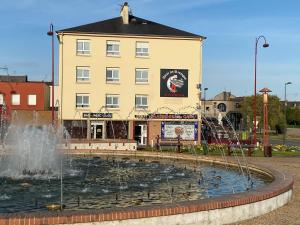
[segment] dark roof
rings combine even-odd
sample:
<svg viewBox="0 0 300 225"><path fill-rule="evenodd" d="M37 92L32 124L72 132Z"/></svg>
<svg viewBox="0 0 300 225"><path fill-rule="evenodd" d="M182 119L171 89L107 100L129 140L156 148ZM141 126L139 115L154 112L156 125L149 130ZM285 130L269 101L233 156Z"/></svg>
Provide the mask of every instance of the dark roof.
<svg viewBox="0 0 300 225"><path fill-rule="evenodd" d="M118 17L106 20L88 24L70 28L65 29L57 31L57 33L65 32L78 33L90 33L111 34L118 34L122 35L127 34L127 35L150 36L173 36L178 37L201 38L205 38L205 37L177 29L164 25L130 15L129 20L129 24L123 24L122 17Z"/></svg>
<svg viewBox="0 0 300 225"><path fill-rule="evenodd" d="M0 82L27 82L27 75L18 76L4 75L0 75Z"/></svg>

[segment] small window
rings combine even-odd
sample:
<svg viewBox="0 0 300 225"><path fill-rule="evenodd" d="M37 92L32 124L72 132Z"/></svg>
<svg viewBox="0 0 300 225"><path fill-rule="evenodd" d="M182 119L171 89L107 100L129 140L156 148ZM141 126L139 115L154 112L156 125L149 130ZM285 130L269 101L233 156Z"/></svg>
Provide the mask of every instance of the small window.
<svg viewBox="0 0 300 225"><path fill-rule="evenodd" d="M89 55L90 53L90 41L88 40L77 40L76 50L77 54L82 55Z"/></svg>
<svg viewBox="0 0 300 225"><path fill-rule="evenodd" d="M89 95L87 94L76 94L76 107L79 108L84 108L89 107Z"/></svg>
<svg viewBox="0 0 300 225"><path fill-rule="evenodd" d="M3 105L4 103L4 94L0 93L0 105Z"/></svg>
<svg viewBox="0 0 300 225"><path fill-rule="evenodd" d="M148 108L148 96L146 95L136 95L135 98L135 107L138 108Z"/></svg>
<svg viewBox="0 0 300 225"><path fill-rule="evenodd" d="M76 67L76 81L78 82L82 82L89 81L90 79L90 68L88 67Z"/></svg>
<svg viewBox="0 0 300 225"><path fill-rule="evenodd" d="M106 107L109 108L119 108L119 95L106 95Z"/></svg>
<svg viewBox="0 0 300 225"><path fill-rule="evenodd" d="M110 82L115 83L119 82L119 68L107 68L106 71L106 82Z"/></svg>
<svg viewBox="0 0 300 225"><path fill-rule="evenodd" d="M136 56L139 57L145 57L149 56L149 43L147 42L136 42Z"/></svg>
<svg viewBox="0 0 300 225"><path fill-rule="evenodd" d="M136 69L135 76L135 82L138 83L148 83L148 69Z"/></svg>
<svg viewBox="0 0 300 225"><path fill-rule="evenodd" d="M28 105L33 106L37 105L36 104L36 95L28 95Z"/></svg>
<svg viewBox="0 0 300 225"><path fill-rule="evenodd" d="M220 112L226 112L226 105L224 103L220 103L220 105L219 103L217 107Z"/></svg>
<svg viewBox="0 0 300 225"><path fill-rule="evenodd" d="M20 94L12 94L11 98L12 102L12 105L20 105Z"/></svg>
<svg viewBox="0 0 300 225"><path fill-rule="evenodd" d="M119 56L120 54L120 42L118 41L107 41L107 43L106 52L107 56Z"/></svg>

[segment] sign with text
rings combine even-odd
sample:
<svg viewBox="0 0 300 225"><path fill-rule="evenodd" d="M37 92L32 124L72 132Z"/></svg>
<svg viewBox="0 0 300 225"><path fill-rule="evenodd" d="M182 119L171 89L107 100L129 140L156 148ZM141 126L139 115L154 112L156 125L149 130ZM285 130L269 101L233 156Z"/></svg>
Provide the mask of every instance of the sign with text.
<svg viewBox="0 0 300 225"><path fill-rule="evenodd" d="M161 125L161 138L164 139L177 139L178 135L180 135L180 138L183 140L198 140L198 122L162 122Z"/></svg>
<svg viewBox="0 0 300 225"><path fill-rule="evenodd" d="M112 113L83 113L83 118L112 118Z"/></svg>
<svg viewBox="0 0 300 225"><path fill-rule="evenodd" d="M146 115L135 115L135 118L140 119L198 119L198 115L194 114L148 114Z"/></svg>
<svg viewBox="0 0 300 225"><path fill-rule="evenodd" d="M161 69L160 72L160 97L188 97L188 70L184 69Z"/></svg>

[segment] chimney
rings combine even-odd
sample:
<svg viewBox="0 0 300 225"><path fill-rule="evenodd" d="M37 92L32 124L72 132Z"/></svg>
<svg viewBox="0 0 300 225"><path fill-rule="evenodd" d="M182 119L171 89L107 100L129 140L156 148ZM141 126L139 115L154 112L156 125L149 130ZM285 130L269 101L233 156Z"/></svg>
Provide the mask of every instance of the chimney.
<svg viewBox="0 0 300 225"><path fill-rule="evenodd" d="M121 15L123 22L123 24L129 24L129 9L128 2L125 2L121 9L120 15Z"/></svg>

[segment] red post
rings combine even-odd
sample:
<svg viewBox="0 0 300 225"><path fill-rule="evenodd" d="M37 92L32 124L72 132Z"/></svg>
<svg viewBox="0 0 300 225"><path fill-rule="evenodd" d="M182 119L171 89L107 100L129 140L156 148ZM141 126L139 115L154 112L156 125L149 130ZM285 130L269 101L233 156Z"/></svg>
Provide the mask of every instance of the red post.
<svg viewBox="0 0 300 225"><path fill-rule="evenodd" d="M255 56L254 73L254 92L253 109L253 124L254 122L253 131L253 143L255 146L257 142L256 139L256 124L257 126L256 121L256 71L257 55L257 50L258 38L256 38L255 49Z"/></svg>
<svg viewBox="0 0 300 225"><path fill-rule="evenodd" d="M267 42L265 37L261 35L257 39L256 37L255 48L255 55L254 72L254 92L253 109L253 139L253 143L255 146L257 142L256 131L256 98L256 77L257 59L257 49L258 43L260 38L263 38L265 42L263 45L264 49L265 48L269 47L269 44Z"/></svg>
<svg viewBox="0 0 300 225"><path fill-rule="evenodd" d="M263 93L263 110L264 120L263 137L263 144L265 156L271 156L271 150L269 146L268 124L268 93L272 91L271 90L267 88L263 88L263 89L259 91Z"/></svg>
<svg viewBox="0 0 300 225"><path fill-rule="evenodd" d="M55 121L54 112L54 106L55 108L54 103L54 36L53 25L51 22L50 26L50 30L47 33L48 36L51 36L52 40L51 39L52 53L52 82L51 82L52 84L51 99L52 97L51 102L52 105L51 110L51 121L53 126L54 124L54 119Z"/></svg>

